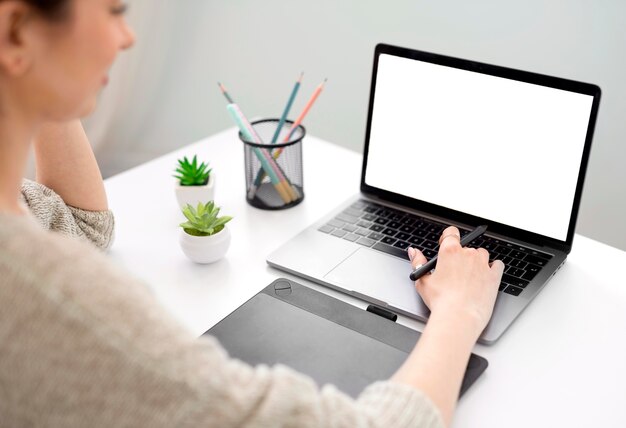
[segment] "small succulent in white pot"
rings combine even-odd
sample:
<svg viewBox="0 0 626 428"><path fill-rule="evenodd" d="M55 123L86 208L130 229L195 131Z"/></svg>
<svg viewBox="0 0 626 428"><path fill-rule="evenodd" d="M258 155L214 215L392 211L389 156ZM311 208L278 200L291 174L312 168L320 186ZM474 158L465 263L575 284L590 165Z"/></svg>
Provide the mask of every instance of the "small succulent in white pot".
<svg viewBox="0 0 626 428"><path fill-rule="evenodd" d="M188 221L180 224L181 229L180 244L183 251L193 262L206 264L214 262L222 258L228 250L230 243L230 232L226 225L233 217L227 216L223 216L219 217L220 208L215 206L214 201L210 201L206 204L198 203L196 208L189 204L184 207L182 211Z"/></svg>
<svg viewBox="0 0 626 428"><path fill-rule="evenodd" d="M188 204L194 206L202 201L207 201L214 200L215 190L215 175L211 168L208 168L208 164L203 162L198 164L197 157L195 154L191 162L186 157L178 160L178 167L175 169L176 175L173 176L177 179L175 190L178 203L182 210Z"/></svg>

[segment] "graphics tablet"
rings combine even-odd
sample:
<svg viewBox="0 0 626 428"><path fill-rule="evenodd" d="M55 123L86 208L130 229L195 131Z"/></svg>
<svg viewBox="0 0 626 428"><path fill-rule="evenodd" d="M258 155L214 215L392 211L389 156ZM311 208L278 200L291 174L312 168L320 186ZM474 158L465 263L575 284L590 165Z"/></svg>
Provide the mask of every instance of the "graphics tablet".
<svg viewBox="0 0 626 428"><path fill-rule="evenodd" d="M230 356L252 365L286 365L313 378L319 386L329 383L353 397L357 397L364 388L375 381L385 380L394 374L407 357L420 337L420 333L374 313L363 310L332 297L286 279L277 279L205 333L217 338ZM487 367L487 360L472 353L462 385L462 395Z"/></svg>

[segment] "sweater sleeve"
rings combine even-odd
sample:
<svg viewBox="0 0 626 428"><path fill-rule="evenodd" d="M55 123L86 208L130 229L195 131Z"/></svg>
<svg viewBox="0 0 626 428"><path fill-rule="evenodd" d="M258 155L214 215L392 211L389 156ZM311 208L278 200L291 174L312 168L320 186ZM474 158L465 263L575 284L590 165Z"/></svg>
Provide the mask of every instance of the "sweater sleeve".
<svg viewBox="0 0 626 428"><path fill-rule="evenodd" d="M23 239L29 233L12 230L16 239L0 236L6 244L0 251L0 343L4 343L0 363L0 410L8 426L71 426L230 427L412 427L433 428L444 427L440 412L423 393L408 386L390 382L379 382L369 386L356 401L331 386L318 387L313 380L284 366L250 366L230 357L214 338L205 337L198 339L181 327L160 305L146 287L112 264L104 255L83 243L49 233L45 240ZM24 255L33 254L33 244L46 250L42 256L26 261Z"/></svg>
<svg viewBox="0 0 626 428"><path fill-rule="evenodd" d="M67 205L59 195L49 188L39 183L24 179L21 190L23 199L30 211L40 224L46 229L60 232L64 234L88 240L97 247L103 250L107 249L112 245L114 234L114 217L112 211L89 211Z"/></svg>

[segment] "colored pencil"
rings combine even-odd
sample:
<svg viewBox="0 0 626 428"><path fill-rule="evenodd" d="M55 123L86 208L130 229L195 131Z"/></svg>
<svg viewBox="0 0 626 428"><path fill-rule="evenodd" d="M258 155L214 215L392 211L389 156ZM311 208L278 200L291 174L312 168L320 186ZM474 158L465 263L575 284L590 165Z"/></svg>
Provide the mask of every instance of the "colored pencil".
<svg viewBox="0 0 626 428"><path fill-rule="evenodd" d="M276 190L285 203L291 202L291 198L281 182L271 164L268 160L266 156L264 156L260 149L256 147L252 147L252 151L254 152L265 171L269 177ZM233 119L239 128L242 134L247 140L257 142L254 134L250 133L249 127L249 123L237 105L232 103L227 106L227 109Z"/></svg>
<svg viewBox="0 0 626 428"><path fill-rule="evenodd" d="M283 141L283 143L287 143L292 138L293 134L298 127L306 116L314 103L319 96L323 89L324 85L328 81L327 77L323 82L319 84L315 90L301 113L296 120L292 125L288 134ZM262 169L260 169L255 179L254 183L257 187L261 183L265 175ZM274 160L278 159L282 152L284 148L280 147L274 151L272 155Z"/></svg>
<svg viewBox="0 0 626 428"><path fill-rule="evenodd" d="M282 142L285 143L289 141L295 131L301 123L318 97L322 91L324 86L328 79L326 78L323 82L319 84L313 93L311 97L305 106L303 110L296 120L292 125L289 133Z"/></svg>
<svg viewBox="0 0 626 428"><path fill-rule="evenodd" d="M235 104L234 100L232 98L224 86L219 82L218 81L218 85L221 91L227 100L230 104Z"/></svg>
<svg viewBox="0 0 626 428"><path fill-rule="evenodd" d="M260 153L263 155L274 170L282 186L289 195L291 200L296 200L301 196L284 174L279 166L272 157L269 151L265 149L259 149ZM263 141L237 105L234 104L237 111L241 118L243 119L242 122L248 131L249 135L253 137L252 141L258 144L263 144ZM255 188L259 186L255 184Z"/></svg>
<svg viewBox="0 0 626 428"><path fill-rule="evenodd" d="M280 119L275 132L271 141L271 144L275 144L279 136L281 131L292 105L301 84L304 72L302 72L299 78L296 82L293 88L289 98L282 115Z"/></svg>

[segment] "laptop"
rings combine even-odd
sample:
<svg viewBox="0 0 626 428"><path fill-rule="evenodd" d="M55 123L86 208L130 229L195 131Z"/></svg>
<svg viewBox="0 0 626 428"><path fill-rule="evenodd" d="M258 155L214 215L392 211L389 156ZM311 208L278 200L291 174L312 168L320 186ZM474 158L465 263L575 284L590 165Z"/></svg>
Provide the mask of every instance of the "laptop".
<svg viewBox="0 0 626 428"><path fill-rule="evenodd" d="M409 279L410 265L406 249L410 246L420 249L428 259L437 254L440 233L449 225L457 226L463 235L482 223L488 225L487 233L468 245L488 249L491 260L500 259L506 266L492 318L479 339L480 343L493 344L563 265L571 249L601 92L595 85L399 47L380 44L375 49L363 158L360 192L283 245L266 258L269 265L354 296L398 314L425 321L430 313Z"/></svg>

